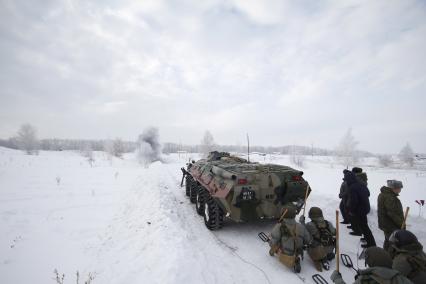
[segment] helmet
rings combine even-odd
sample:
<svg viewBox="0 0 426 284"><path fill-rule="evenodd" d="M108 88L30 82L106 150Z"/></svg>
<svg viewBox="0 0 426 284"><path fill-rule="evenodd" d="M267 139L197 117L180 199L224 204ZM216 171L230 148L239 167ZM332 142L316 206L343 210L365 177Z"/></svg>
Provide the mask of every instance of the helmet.
<svg viewBox="0 0 426 284"><path fill-rule="evenodd" d="M288 218L289 219L295 218L296 214L296 208L293 206L286 205L288 206L284 206L282 210L282 214L287 210L286 214L285 212L284 218Z"/></svg>
<svg viewBox="0 0 426 284"><path fill-rule="evenodd" d="M318 207L311 207L308 214L309 218L314 218L323 217L323 213L321 209Z"/></svg>
<svg viewBox="0 0 426 284"><path fill-rule="evenodd" d="M414 243L418 243L418 240L416 236L411 232L407 230L397 230L393 232L389 238L389 242L397 247L399 247L410 244Z"/></svg>
<svg viewBox="0 0 426 284"><path fill-rule="evenodd" d="M376 247L370 247L366 249L365 254L365 262L366 266L371 267L377 267L375 266L383 267L392 268L392 260L388 252L383 249L384 248Z"/></svg>

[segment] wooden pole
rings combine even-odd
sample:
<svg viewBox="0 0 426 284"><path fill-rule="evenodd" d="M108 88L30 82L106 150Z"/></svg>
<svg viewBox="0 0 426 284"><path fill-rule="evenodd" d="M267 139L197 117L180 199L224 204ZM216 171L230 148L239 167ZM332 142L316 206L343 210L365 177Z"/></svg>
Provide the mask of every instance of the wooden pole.
<svg viewBox="0 0 426 284"><path fill-rule="evenodd" d="M288 210L289 209L285 209L278 222L278 223L282 223L281 222L283 219Z"/></svg>
<svg viewBox="0 0 426 284"><path fill-rule="evenodd" d="M336 210L336 269L339 273L340 260L339 255L340 257L339 248L339 210Z"/></svg>
<svg viewBox="0 0 426 284"><path fill-rule="evenodd" d="M406 225L406 220L408 216L408 214L410 207L407 207L404 215L404 219L402 225L401 224L401 229L405 229L404 228Z"/></svg>
<svg viewBox="0 0 426 284"><path fill-rule="evenodd" d="M307 200L310 187L308 184L305 194L304 205L303 212L303 216L305 216L306 202Z"/></svg>

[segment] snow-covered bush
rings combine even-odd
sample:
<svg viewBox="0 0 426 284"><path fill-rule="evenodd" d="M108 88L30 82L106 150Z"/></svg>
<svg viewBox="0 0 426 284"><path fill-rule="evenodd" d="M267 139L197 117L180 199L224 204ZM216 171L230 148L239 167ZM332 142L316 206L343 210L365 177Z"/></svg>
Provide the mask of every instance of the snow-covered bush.
<svg viewBox="0 0 426 284"><path fill-rule="evenodd" d="M64 273L60 274L57 269L54 269L54 271L55 277L53 278L56 282L58 284L64 284L65 275ZM91 272L89 272L87 276L87 280L83 282L85 283L83 284L89 284L93 282L91 281L95 279L95 274ZM76 284L79 284L80 282L80 274L78 270L76 273Z"/></svg>
<svg viewBox="0 0 426 284"><path fill-rule="evenodd" d="M123 142L120 138L116 138L115 140L109 140L105 141L104 146L104 151L108 154L109 160L113 156L120 158L121 158L123 154L125 151L124 143Z"/></svg>
<svg viewBox="0 0 426 284"><path fill-rule="evenodd" d="M392 165L393 164L393 160L391 155L379 155L378 158L379 165L383 166L384 167L388 167Z"/></svg>
<svg viewBox="0 0 426 284"><path fill-rule="evenodd" d="M92 168L95 161L94 155L92 147L90 143L85 143L81 145L81 150L80 150L83 157L87 158L87 162L89 163Z"/></svg>
<svg viewBox="0 0 426 284"><path fill-rule="evenodd" d="M117 157L121 158L123 154L125 151L125 147L123 142L120 138L116 138L113 142L113 148L112 146L113 151L113 155L116 157Z"/></svg>

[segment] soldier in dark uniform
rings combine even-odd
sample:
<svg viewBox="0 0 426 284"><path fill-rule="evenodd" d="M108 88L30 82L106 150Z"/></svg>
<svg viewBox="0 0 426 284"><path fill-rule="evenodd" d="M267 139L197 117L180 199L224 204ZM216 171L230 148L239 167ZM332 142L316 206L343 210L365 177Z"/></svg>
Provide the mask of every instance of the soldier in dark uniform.
<svg viewBox="0 0 426 284"><path fill-rule="evenodd" d="M376 246L376 243L373 235L368 225L367 215L370 211L370 206L369 199L370 193L366 185L360 181L354 173L348 170L344 170L344 180L347 184L349 188L350 194L350 201L348 210L351 217L352 222L358 227L363 235L366 242L365 247Z"/></svg>

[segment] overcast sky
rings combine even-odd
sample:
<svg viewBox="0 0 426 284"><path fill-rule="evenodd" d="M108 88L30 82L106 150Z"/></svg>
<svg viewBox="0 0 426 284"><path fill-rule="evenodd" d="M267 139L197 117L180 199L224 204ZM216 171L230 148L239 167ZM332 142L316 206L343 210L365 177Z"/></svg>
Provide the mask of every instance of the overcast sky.
<svg viewBox="0 0 426 284"><path fill-rule="evenodd" d="M40 138L121 138L133 141L146 127L157 126L162 142L199 143L205 131L210 130L218 144L244 144L246 132L251 136L251 145L280 145L295 144L334 148L350 126L361 149L377 152L397 153L408 141L415 151L426 153L426 2L406 0L324 1L319 0L285 1L271 0L195 1L56 1L32 1L0 0L0 138L13 137L21 124L28 122L37 127Z"/></svg>

